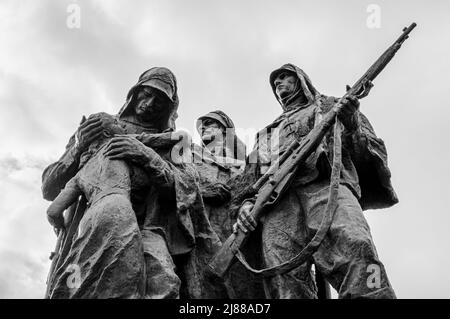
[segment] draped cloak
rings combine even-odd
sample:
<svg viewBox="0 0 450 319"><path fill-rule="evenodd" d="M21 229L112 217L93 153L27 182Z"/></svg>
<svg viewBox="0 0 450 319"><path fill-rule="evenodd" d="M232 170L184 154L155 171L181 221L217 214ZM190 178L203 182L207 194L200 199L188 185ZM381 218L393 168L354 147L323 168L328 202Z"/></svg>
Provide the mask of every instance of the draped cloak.
<svg viewBox="0 0 450 319"><path fill-rule="evenodd" d="M220 246L220 241L212 229L206 216L198 184L198 175L191 164L173 163L170 149L155 149L162 159L157 163L149 163L153 173L148 175L151 185L144 189L131 189L131 200L136 216L136 227L159 232L165 237L171 256L189 254L197 245L196 258L209 258ZM124 263L142 263L142 256L125 256L119 253L127 249L126 244L116 240L113 245L107 241L112 238L121 238L120 226L114 236L104 236L108 231L100 219L90 222L93 226L89 234L79 237L76 232L72 238L66 238L66 247L61 253L61 257L52 275L50 284L50 298L141 298L145 296L145 290L134 290L128 294L124 287L116 287L117 278L111 277L112 270ZM173 130L175 117L178 105L177 86L175 76L166 68L155 67L148 70L141 75L137 84L130 89L125 103L117 116L125 124L128 134L157 133ZM78 154L74 134L70 139L63 156L44 170L42 178L42 192L45 199L52 200L59 194L69 179L73 177L86 159L86 154ZM164 93L169 98L168 108L158 128L151 128L127 121L126 117L132 112L137 90L140 86L150 86ZM67 287L67 281L72 271L66 267L75 259L81 266L81 282L86 274L91 273L89 287L107 287L108 288L83 290ZM89 205L84 197L80 197L77 203L71 206L66 213L70 216L81 216L80 225L89 215ZM130 166L131 179L138 179L145 173L142 168ZM185 269L190 275L199 277L199 272L193 261ZM88 249L101 257L91 264L90 256L84 252ZM200 287L192 287L192 295L200 295ZM117 253L105 254L101 249L113 250ZM133 240L145 241L145 238L134 238ZM145 279L139 278L144 284Z"/></svg>

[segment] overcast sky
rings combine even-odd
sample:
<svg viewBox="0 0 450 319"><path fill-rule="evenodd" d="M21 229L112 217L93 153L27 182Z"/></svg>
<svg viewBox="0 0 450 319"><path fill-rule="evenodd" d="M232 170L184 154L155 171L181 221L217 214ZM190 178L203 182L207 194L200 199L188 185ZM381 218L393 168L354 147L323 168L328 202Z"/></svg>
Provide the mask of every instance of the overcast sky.
<svg viewBox="0 0 450 319"><path fill-rule="evenodd" d="M167 66L177 75L180 100L178 127L192 132L196 118L212 110L221 109L229 115L243 134L241 138L251 145L254 132L271 122L282 111L269 89L268 76L272 70L289 61L307 71L317 89L327 95L342 96L346 84L353 84L367 68L400 34L403 27L414 21L419 24L392 62L377 79L370 95L361 102L361 109L371 121L379 137L383 138L387 145L393 184L401 202L390 209L366 212L378 252L399 298L450 298L450 262L450 215L449 202L450 152L448 144L450 52L450 2L446 1L282 1L195 1L148 1L0 0L0 298L39 298L43 297L49 264L48 256L56 240L44 214L49 203L42 199L40 189L42 170L61 155L70 135L75 131L82 116L101 111L116 113L123 103L127 92L143 71L154 66ZM78 7L80 12L80 27L73 18ZM380 19L374 16L380 8Z"/></svg>

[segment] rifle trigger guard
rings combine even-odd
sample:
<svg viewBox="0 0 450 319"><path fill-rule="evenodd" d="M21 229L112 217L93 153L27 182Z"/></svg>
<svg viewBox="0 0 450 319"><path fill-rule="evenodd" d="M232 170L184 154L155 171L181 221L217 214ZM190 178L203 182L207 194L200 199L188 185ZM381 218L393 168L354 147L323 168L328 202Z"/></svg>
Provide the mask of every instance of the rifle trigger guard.
<svg viewBox="0 0 450 319"><path fill-rule="evenodd" d="M268 206L271 206L275 204L279 197L279 194L277 192L273 192L273 193L270 197L269 201L265 204Z"/></svg>
<svg viewBox="0 0 450 319"><path fill-rule="evenodd" d="M368 81L364 82L364 84L362 86L361 91L356 94L358 95L356 95L358 99L361 99L367 96L374 85L373 84L369 79Z"/></svg>

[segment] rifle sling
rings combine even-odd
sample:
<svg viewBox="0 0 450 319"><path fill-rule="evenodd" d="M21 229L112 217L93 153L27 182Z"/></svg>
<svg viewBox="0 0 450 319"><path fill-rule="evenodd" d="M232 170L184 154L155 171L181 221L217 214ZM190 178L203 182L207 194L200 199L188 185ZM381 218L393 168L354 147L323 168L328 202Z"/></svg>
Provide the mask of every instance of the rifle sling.
<svg viewBox="0 0 450 319"><path fill-rule="evenodd" d="M258 270L251 267L246 260L243 254L240 250L237 251L236 256L246 269L255 274L262 277L270 277L284 274L300 266L312 257L311 256L315 253L325 237L332 223L337 207L337 203L340 180L342 148L341 139L342 123L336 118L334 129L333 161L327 205L325 209L325 213L321 222L319 229L308 244L303 248L301 252L289 260L275 266Z"/></svg>

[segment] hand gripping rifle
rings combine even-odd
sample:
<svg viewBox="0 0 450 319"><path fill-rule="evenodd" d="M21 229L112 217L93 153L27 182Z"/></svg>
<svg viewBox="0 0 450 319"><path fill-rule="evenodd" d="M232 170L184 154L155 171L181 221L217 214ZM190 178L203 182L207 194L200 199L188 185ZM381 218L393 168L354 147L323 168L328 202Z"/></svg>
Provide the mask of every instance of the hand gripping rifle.
<svg viewBox="0 0 450 319"><path fill-rule="evenodd" d="M416 27L416 23L412 23L409 27L403 29L403 33L375 62L366 72L345 94L324 117L322 121L300 142L296 140L291 143L283 155L274 162L269 169L252 187L256 195L256 200L251 212L252 217L257 221L280 199L289 187L295 177L297 169L317 148L325 135L335 123L340 124L336 120L343 106L341 100L353 95L360 99L366 97L373 86L372 82L391 60L407 38L410 32ZM295 257L277 266L261 270L254 270L246 263L240 249L245 242L249 234L244 232L239 229L226 240L221 248L208 265L209 271L218 276L223 278L237 257L250 271L263 276L271 276L287 272L299 266L315 252L323 240L331 224L337 205L337 199L339 183L341 150L340 125L334 125L334 154L329 198L325 214L319 229L304 249Z"/></svg>

